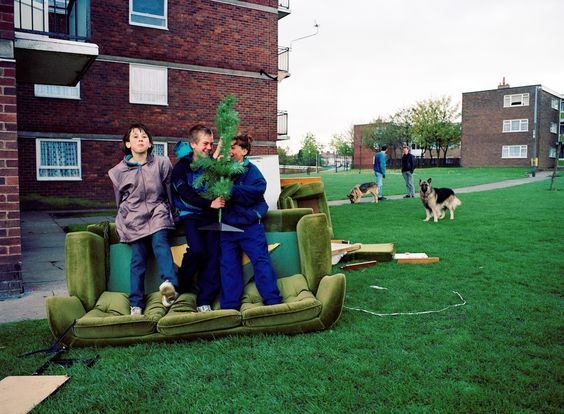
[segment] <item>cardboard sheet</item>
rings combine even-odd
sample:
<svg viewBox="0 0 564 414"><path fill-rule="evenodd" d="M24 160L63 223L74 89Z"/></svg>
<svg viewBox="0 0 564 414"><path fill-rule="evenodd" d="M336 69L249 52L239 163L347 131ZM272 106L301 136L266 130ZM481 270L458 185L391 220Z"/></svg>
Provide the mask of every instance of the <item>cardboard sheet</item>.
<svg viewBox="0 0 564 414"><path fill-rule="evenodd" d="M44 400L66 382L70 378L67 376L45 376L38 375L34 376L9 376L0 381L0 411L4 414L20 414L27 413Z"/></svg>

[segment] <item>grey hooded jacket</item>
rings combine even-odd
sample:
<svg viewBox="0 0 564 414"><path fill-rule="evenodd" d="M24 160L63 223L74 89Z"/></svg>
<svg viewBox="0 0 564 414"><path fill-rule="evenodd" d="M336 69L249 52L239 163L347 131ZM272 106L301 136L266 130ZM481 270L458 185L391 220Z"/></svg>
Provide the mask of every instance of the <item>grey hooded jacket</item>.
<svg viewBox="0 0 564 414"><path fill-rule="evenodd" d="M127 160L132 156L127 156L108 172L110 178L113 184L118 212L116 218L116 230L122 242L133 242L163 229L174 229L174 224L171 212L171 201L170 184L172 165L168 157L155 156L150 153L144 164L131 163Z"/></svg>

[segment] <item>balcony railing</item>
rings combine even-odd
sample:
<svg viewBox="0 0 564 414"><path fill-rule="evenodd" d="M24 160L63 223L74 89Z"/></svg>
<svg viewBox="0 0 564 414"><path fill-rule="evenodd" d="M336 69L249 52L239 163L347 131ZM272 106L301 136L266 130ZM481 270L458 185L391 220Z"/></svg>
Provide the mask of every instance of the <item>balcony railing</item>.
<svg viewBox="0 0 564 414"><path fill-rule="evenodd" d="M290 14L290 0L279 0L278 3L278 19L280 19Z"/></svg>
<svg viewBox="0 0 564 414"><path fill-rule="evenodd" d="M33 34L74 41L81 41L85 42L89 41L91 36L90 25L90 0L14 0L14 22L16 32Z"/></svg>
<svg viewBox="0 0 564 414"><path fill-rule="evenodd" d="M278 71L289 72L289 47L279 47L278 50Z"/></svg>
<svg viewBox="0 0 564 414"><path fill-rule="evenodd" d="M279 111L277 115L277 134L279 137L288 135L288 112L286 111Z"/></svg>

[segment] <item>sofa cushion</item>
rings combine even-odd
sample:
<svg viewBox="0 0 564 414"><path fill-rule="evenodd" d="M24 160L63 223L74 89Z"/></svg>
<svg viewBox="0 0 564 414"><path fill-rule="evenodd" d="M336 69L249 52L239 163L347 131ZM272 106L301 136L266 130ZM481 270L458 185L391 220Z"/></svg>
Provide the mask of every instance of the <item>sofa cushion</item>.
<svg viewBox="0 0 564 414"><path fill-rule="evenodd" d="M165 315L166 309L161 302L161 295L157 292L151 294L146 297L146 305L143 315L130 315L130 306L127 294L118 292L103 292L93 309L85 314L82 318L78 319L74 327L74 335L80 338L117 338L149 335L156 332L157 321Z"/></svg>
<svg viewBox="0 0 564 414"><path fill-rule="evenodd" d="M241 312L243 320L243 325L249 327L266 327L292 324L313 319L320 314L322 306L309 289L304 276L300 274L295 275L278 280L278 286L283 299L283 303L275 305L265 306L262 302L261 297L254 283L248 284L245 288L242 301Z"/></svg>
<svg viewBox="0 0 564 414"><path fill-rule="evenodd" d="M238 311L232 310L214 310L210 312L196 312L196 296L192 293L183 293L171 307L168 313L158 321L157 329L160 333L171 336L177 336L185 334L200 332L214 331L232 328L241 325L241 315Z"/></svg>

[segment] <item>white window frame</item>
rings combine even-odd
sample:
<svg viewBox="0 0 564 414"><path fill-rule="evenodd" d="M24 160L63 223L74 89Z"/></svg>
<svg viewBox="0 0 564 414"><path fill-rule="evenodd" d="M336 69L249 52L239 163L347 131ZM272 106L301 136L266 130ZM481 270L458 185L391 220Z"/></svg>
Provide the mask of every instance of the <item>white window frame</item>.
<svg viewBox="0 0 564 414"><path fill-rule="evenodd" d="M523 132L527 132L528 130L528 126L529 120L527 119L513 119L509 120L503 120L502 132L505 133Z"/></svg>
<svg viewBox="0 0 564 414"><path fill-rule="evenodd" d="M80 100L80 82L75 86L64 86L44 84L34 84L34 95L37 97L41 97L63 99Z"/></svg>
<svg viewBox="0 0 564 414"><path fill-rule="evenodd" d="M153 149L152 153L155 154L155 149L157 146L160 147L162 146L163 148L163 156L168 156L168 147L167 142L153 142Z"/></svg>
<svg viewBox="0 0 564 414"><path fill-rule="evenodd" d="M555 122L550 122L550 132L556 134L558 133L558 124Z"/></svg>
<svg viewBox="0 0 564 414"><path fill-rule="evenodd" d="M164 4L163 6L164 14L163 16L138 12L133 11L133 4L134 0L129 0L129 23L130 25L146 27L154 28L164 30L168 30L168 0L162 0ZM161 20L163 24L154 24L143 22L135 21L134 22L135 18L148 18L152 19Z"/></svg>
<svg viewBox="0 0 564 414"><path fill-rule="evenodd" d="M36 175L37 181L82 181L81 156L81 140L77 138L69 139L50 139L38 138L36 141ZM56 142L75 143L77 152L76 156L77 160L77 165L58 166L54 165L45 165L41 164L41 144L44 142ZM74 170L78 171L78 176L45 176L41 175L41 170Z"/></svg>
<svg viewBox="0 0 564 414"><path fill-rule="evenodd" d="M551 105L552 109L559 110L559 99L555 98L551 98Z"/></svg>
<svg viewBox="0 0 564 414"><path fill-rule="evenodd" d="M168 106L168 72L167 68L163 66L130 64L129 79L129 102L135 104L159 105ZM162 83L160 91L158 87L159 82ZM162 78L158 79L159 75Z"/></svg>
<svg viewBox="0 0 564 414"><path fill-rule="evenodd" d="M502 159L527 159L527 153L528 149L527 145L502 145ZM516 151L519 154L515 154Z"/></svg>
<svg viewBox="0 0 564 414"><path fill-rule="evenodd" d="M521 94L504 95L504 108L510 107L525 106L529 106L529 103L530 97L529 93L523 93Z"/></svg>

